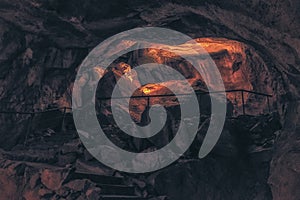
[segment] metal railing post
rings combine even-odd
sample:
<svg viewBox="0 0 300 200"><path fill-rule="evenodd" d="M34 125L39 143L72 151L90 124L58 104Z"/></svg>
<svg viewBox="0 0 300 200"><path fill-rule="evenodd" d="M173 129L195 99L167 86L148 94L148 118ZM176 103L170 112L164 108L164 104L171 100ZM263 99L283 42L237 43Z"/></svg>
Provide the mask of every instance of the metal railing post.
<svg viewBox="0 0 300 200"><path fill-rule="evenodd" d="M27 143L28 137L30 133L32 130L32 124L35 113L31 113L30 116L31 117L27 120L29 120L27 128L24 142L24 147Z"/></svg>
<svg viewBox="0 0 300 200"><path fill-rule="evenodd" d="M199 104L200 116L201 118L201 112L202 114L201 107L201 95L202 97L201 93L196 94L200 97L198 97L199 99Z"/></svg>
<svg viewBox="0 0 300 200"><path fill-rule="evenodd" d="M271 112L270 104L269 97L268 95L267 97L267 101L269 113Z"/></svg>
<svg viewBox="0 0 300 200"><path fill-rule="evenodd" d="M243 115L245 115L245 107L244 96L244 92L242 89L241 93L242 97L242 105L243 111Z"/></svg>
<svg viewBox="0 0 300 200"><path fill-rule="evenodd" d="M99 113L101 113L102 112L101 108L102 110L102 100L100 98L99 102L100 104L99 109Z"/></svg>
<svg viewBox="0 0 300 200"><path fill-rule="evenodd" d="M147 100L147 106L150 107L150 97L148 95Z"/></svg>
<svg viewBox="0 0 300 200"><path fill-rule="evenodd" d="M66 107L64 107L63 110L63 115L61 127L61 131L65 131L65 121L66 111Z"/></svg>

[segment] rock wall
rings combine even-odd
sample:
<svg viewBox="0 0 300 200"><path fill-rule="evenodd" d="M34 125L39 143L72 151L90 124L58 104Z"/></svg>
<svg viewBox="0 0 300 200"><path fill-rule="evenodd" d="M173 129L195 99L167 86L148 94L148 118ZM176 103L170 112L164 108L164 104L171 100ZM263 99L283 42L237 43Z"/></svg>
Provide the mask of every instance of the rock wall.
<svg viewBox="0 0 300 200"><path fill-rule="evenodd" d="M0 151L0 184L1 192L0 199L40 199L58 199L62 198L69 199L98 199L109 192L118 194L127 191L120 188L115 189L103 184L104 177L97 178L97 175L106 175L112 181L117 178L123 177L126 185L135 188L134 192L137 196L155 200L165 197L172 200L187 199L191 200L206 199L220 200L225 199L254 199L271 200L272 196L268 181L271 160L274 147L274 142L280 128L279 117L277 113L257 117L249 116L244 116L234 119L227 119L220 139L210 155L203 159L197 159L199 147L207 131L208 125L206 118L198 132L197 138L191 147L178 161L163 169L154 172L142 174L127 174L111 169L96 161L87 151L79 139L70 130L64 134L57 132L40 133L29 139L27 146L19 145L8 151ZM134 151L140 148L142 143L120 134L115 126L111 131L114 135L111 139L115 144L127 150ZM151 146L144 146L144 152L157 148L161 148L162 137L173 131L167 129L165 134L158 137L149 139ZM144 160L146 165L157 164L152 160ZM119 156L117 152L111 151L110 157ZM86 173L84 177L77 177L79 171ZM132 165L139 164L133 158ZM172 129L179 125L174 123Z"/></svg>
<svg viewBox="0 0 300 200"><path fill-rule="evenodd" d="M106 2L88 0L68 1L53 0L49 1L31 0L1 0L0 5L0 90L1 108L23 110L36 105L35 109L43 108L53 104L68 105L70 91L76 68L91 49L105 38L121 31L136 27L147 26L156 26L172 28L187 34L194 38L211 37L226 38L236 40L251 46L266 64L266 72L269 79L268 83L274 92L276 103L284 125L284 129L279 137L274 154L270 175L270 182L274 199L299 199L299 195L295 190L299 185L298 159L299 155L299 108L299 92L300 61L299 57L300 43L299 34L300 28L299 13L300 3L296 0L283 1L249 0L245 1L235 0L223 1L219 0L207 1L181 1L177 0L161 2L157 0L151 1L121 1L113 0ZM254 71L252 77L260 77L260 70ZM4 103L8 101L15 101L11 104Z"/></svg>

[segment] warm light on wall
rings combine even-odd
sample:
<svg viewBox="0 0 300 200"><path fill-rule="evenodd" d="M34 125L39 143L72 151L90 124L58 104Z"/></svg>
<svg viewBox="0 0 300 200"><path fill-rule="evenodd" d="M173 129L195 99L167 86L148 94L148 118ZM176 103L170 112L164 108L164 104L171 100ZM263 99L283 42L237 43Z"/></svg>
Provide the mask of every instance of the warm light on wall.
<svg viewBox="0 0 300 200"><path fill-rule="evenodd" d="M196 42L211 55L221 74L226 89L231 90L238 89L253 90L253 87L251 83L250 76L247 70L249 69L249 65L246 52L248 48L245 44L236 41L223 38L197 38ZM190 77L190 82L192 83L196 80L202 80L202 77L197 75L198 74L193 74L192 66L188 64L180 65L181 60L178 56L178 54L188 56L192 56L198 51L196 51L199 45L192 43L186 43L175 47L173 46L165 46L153 45L153 48L150 48L145 51L145 55L155 60L156 63L165 64L167 65L171 63L175 68L186 75ZM148 91L149 86L147 85L148 88L142 89L145 94L155 93L157 86L155 85ZM227 97L229 99L234 103L239 96L240 95L233 94L228 94ZM210 67L205 62L200 60L204 64L201 66L205 66ZM246 101L248 98L248 94L247 93L244 97ZM238 101L237 104L241 106L241 101ZM169 62L172 60L173 58L173 62ZM211 84L209 82L205 84Z"/></svg>
<svg viewBox="0 0 300 200"><path fill-rule="evenodd" d="M143 92L144 94L148 94L152 92L151 91L149 88L143 88Z"/></svg>

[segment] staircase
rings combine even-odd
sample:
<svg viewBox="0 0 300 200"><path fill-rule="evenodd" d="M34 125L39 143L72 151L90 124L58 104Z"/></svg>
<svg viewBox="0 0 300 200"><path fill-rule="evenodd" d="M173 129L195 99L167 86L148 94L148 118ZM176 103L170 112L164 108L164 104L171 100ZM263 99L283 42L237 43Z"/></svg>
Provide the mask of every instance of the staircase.
<svg viewBox="0 0 300 200"><path fill-rule="evenodd" d="M124 178L106 175L102 175L96 174L92 172L86 171L75 171L70 178L70 180L83 179L87 179L95 183L97 187L101 188L101 200L145 200L146 198L139 197L135 193L135 188L132 186L126 185ZM75 138L78 138L78 134L75 128L73 120L71 114L66 114L64 122L64 131L59 132L55 133L48 137L44 137L42 143L37 143L33 142L32 147L38 146L40 148L42 146L48 149L49 146L61 146L65 143ZM55 126L59 126L59 124L55 124ZM46 121L48 120L43 120Z"/></svg>
<svg viewBox="0 0 300 200"><path fill-rule="evenodd" d="M101 188L101 199L106 200L144 200L146 199L135 195L135 187L126 185L124 180L122 177L118 177L102 175L95 174L87 172L85 172L75 171L75 172L72 177L72 179L88 179L93 182L99 187Z"/></svg>

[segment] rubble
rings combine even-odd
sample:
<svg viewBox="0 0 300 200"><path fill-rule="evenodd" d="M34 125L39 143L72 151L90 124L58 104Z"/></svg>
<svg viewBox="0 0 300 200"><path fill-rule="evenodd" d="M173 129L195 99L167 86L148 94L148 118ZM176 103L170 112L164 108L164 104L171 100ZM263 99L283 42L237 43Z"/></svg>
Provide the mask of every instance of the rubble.
<svg viewBox="0 0 300 200"><path fill-rule="evenodd" d="M9 182L10 188L17 190L23 184L27 184L21 195L27 200L36 199L55 199L59 198L70 199L98 199L109 190L95 183L98 179L84 174L74 178L74 172L79 170L104 176L109 176L126 180L126 184L135 188L134 193L141 197L146 197L150 199L181 199L188 195L193 194L192 199L203 195L236 199L241 199L243 196L234 196L228 191L243 190L246 196L253 192L258 193L265 198L269 195L267 180L270 162L272 156L274 141L278 134L278 130L281 128L278 113L256 116L242 116L235 118L228 118L225 123L224 129L218 142L208 157L201 160L197 159L197 153L204 137L209 123L209 118L205 117L200 118L202 125L197 135L195 142L182 158L167 168L150 174L132 175L118 172L103 165L94 159L82 144L79 138L67 137L63 136L64 133L54 133L40 144L36 144L36 140L32 140L28 145L15 147L12 151L1 151L0 180L6 180L8 176L13 176L13 181ZM249 183L239 187L233 182L245 180L249 178ZM158 147L150 146L143 150L144 152L155 151ZM133 141L127 138L126 143L127 147L134 148ZM125 137L115 134L115 141L122 141ZM114 134L118 132L115 126L108 126ZM253 184L261 185L255 189L247 187ZM9 194L5 194L10 199L17 199ZM55 140L59 140L62 144L58 146ZM150 164L156 164L152 161L144 162ZM24 180L21 185L18 180ZM132 192L131 188L126 192ZM249 167L247 163L252 163ZM210 191L205 190L210 187ZM243 195L239 191L237 194ZM116 153L111 155L118 156ZM168 131L175 129L174 127Z"/></svg>

